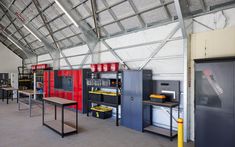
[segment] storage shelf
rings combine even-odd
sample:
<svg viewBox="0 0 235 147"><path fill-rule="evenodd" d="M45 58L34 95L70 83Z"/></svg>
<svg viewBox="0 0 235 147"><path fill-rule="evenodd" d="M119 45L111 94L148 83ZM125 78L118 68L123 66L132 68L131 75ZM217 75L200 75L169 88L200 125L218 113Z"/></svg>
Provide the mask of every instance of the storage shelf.
<svg viewBox="0 0 235 147"><path fill-rule="evenodd" d="M121 73L121 71L111 71L103 72L105 71L101 72L90 72L95 74L99 73L106 74L114 74Z"/></svg>
<svg viewBox="0 0 235 147"><path fill-rule="evenodd" d="M170 129L166 129L164 128L158 127L151 125L149 126L145 128L144 127L144 131L152 132L153 133L162 135L167 137L174 137L177 136L177 132L172 130L172 136L171 136L170 131Z"/></svg>
<svg viewBox="0 0 235 147"><path fill-rule="evenodd" d="M113 107L118 107L120 105L118 104L114 104L102 102L95 101L89 100L89 102L98 104L103 105L105 105Z"/></svg>
<svg viewBox="0 0 235 147"><path fill-rule="evenodd" d="M43 124L54 130L60 133L62 133L61 126L62 126L61 121L57 120L52 120L54 121L48 121ZM68 133L76 132L76 128L70 126L66 124L64 124L64 132L65 134Z"/></svg>
<svg viewBox="0 0 235 147"><path fill-rule="evenodd" d="M103 88L112 89L116 89L118 87L114 87L104 86L89 86L88 84L88 88L89 87L93 88L91 87L96 88ZM119 86L118 88L120 89L122 87Z"/></svg>

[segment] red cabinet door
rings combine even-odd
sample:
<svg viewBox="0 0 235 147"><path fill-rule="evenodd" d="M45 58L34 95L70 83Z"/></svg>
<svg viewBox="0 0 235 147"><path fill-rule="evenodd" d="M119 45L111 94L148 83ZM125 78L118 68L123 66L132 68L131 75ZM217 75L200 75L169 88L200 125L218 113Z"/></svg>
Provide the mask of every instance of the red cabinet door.
<svg viewBox="0 0 235 147"><path fill-rule="evenodd" d="M59 96L57 97L64 98L65 94L64 96L65 92L63 90L59 90L58 94Z"/></svg>
<svg viewBox="0 0 235 147"><path fill-rule="evenodd" d="M49 72L48 71L44 71L43 76L43 86L44 84L43 88L43 92L47 98L49 95L49 86L48 88L49 81L48 76Z"/></svg>

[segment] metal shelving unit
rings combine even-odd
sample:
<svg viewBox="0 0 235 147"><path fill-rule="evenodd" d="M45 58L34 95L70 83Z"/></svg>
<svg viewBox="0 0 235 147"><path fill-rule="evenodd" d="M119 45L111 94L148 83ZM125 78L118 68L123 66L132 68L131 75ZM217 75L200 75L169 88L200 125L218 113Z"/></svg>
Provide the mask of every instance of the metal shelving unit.
<svg viewBox="0 0 235 147"><path fill-rule="evenodd" d="M163 103L153 102L149 100L145 101L143 101L143 105L150 106L152 110L152 106L156 106L165 107L170 109L169 116L170 114L170 128L168 129L159 127L152 125L152 116L151 119L151 124L147 126L144 128L142 129L145 131L161 135L171 138L169 139L171 140L175 137L177 136L177 131L174 131L173 128L173 114L172 109L178 107L178 119L179 117L179 103L177 102L167 102Z"/></svg>
<svg viewBox="0 0 235 147"><path fill-rule="evenodd" d="M96 86L91 85L87 85L89 88L90 86L92 90L96 89L97 90L102 88L109 89L115 89L116 91L116 98L117 96L115 104L102 102L95 101L91 100L88 96L87 111L88 109L87 114L88 118L89 116L91 105L93 103L94 103L98 105L103 105L113 107L116 109L116 126L119 126L119 108L120 102L119 102L121 90L121 85L120 87L121 83L119 86L119 83L121 79L122 72L118 71L114 72L113 71L111 72L91 72L91 78L94 79L106 79L104 78L100 78L101 74L115 74L116 80L116 82L115 87L110 86L106 86L98 85L100 86L94 85Z"/></svg>

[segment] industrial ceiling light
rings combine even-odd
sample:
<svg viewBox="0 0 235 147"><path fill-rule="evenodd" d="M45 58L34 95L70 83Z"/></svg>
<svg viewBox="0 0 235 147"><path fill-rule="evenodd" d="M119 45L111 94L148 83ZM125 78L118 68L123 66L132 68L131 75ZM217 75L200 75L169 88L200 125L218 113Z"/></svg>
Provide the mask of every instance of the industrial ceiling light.
<svg viewBox="0 0 235 147"><path fill-rule="evenodd" d="M43 41L36 35L25 25L23 25L35 38L41 42Z"/></svg>
<svg viewBox="0 0 235 147"><path fill-rule="evenodd" d="M7 37L8 39L9 40L15 45L23 51L23 50L18 44L14 42L11 38Z"/></svg>
<svg viewBox="0 0 235 147"><path fill-rule="evenodd" d="M67 16L72 22L77 28L78 26L78 24L77 23L65 9L58 0L55 0L56 3L60 8Z"/></svg>

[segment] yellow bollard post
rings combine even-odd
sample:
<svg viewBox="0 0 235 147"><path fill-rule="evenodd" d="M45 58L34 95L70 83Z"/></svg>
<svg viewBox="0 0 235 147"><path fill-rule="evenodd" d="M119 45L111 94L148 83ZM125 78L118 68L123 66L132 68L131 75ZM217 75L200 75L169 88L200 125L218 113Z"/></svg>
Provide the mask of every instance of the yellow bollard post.
<svg viewBox="0 0 235 147"><path fill-rule="evenodd" d="M183 119L181 118L179 118L177 122L178 122L178 147L184 147L183 136L184 136L183 127Z"/></svg>

